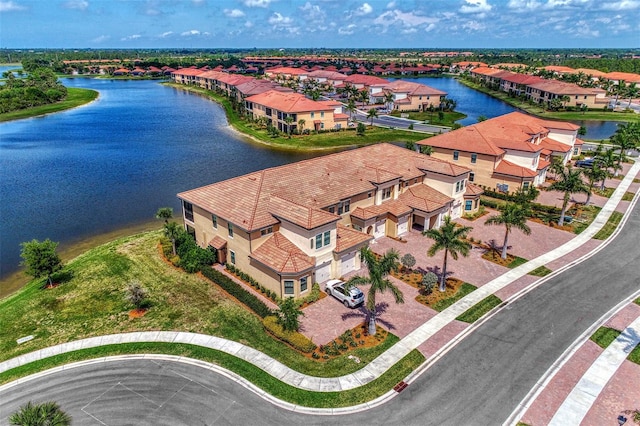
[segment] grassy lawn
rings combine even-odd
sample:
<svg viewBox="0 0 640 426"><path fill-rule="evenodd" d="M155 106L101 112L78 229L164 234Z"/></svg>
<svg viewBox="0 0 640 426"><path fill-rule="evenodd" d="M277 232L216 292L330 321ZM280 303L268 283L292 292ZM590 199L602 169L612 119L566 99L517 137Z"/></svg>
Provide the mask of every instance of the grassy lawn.
<svg viewBox="0 0 640 426"><path fill-rule="evenodd" d="M635 193L626 191L622 198L622 201L632 201L635 195Z"/></svg>
<svg viewBox="0 0 640 426"><path fill-rule="evenodd" d="M1 122L38 116L58 112L76 107L90 102L94 100L98 97L99 93L96 91L88 89L76 88L67 88L68 92L66 99L60 102L10 112L6 113L0 114L0 122Z"/></svg>
<svg viewBox="0 0 640 426"><path fill-rule="evenodd" d="M461 315L456 318L457 320L469 323L473 323L484 315L491 310L502 303L502 300L496 296L492 294L487 297L476 304L466 311Z"/></svg>
<svg viewBox="0 0 640 426"><path fill-rule="evenodd" d="M420 111L422 112L408 112L408 118L414 120L421 121L429 124L450 127L457 121L463 119L467 117L467 115L459 112L443 112L444 115L441 121L438 116L438 112ZM400 117L402 113L399 111L394 111L389 114L395 117Z"/></svg>
<svg viewBox="0 0 640 426"><path fill-rule="evenodd" d="M621 333L620 331L611 328L605 327L601 327L589 338L594 342L599 345L603 349L608 347Z"/></svg>
<svg viewBox="0 0 640 426"><path fill-rule="evenodd" d="M623 214L619 212L614 211L607 222L600 231L594 235L593 239L603 240L609 237L615 230L623 218Z"/></svg>
<svg viewBox="0 0 640 426"><path fill-rule="evenodd" d="M337 131L306 135L292 135L290 139L285 133L272 138L265 129L259 128L256 124L241 118L237 112L233 110L230 102L226 97L198 87L188 86L172 83L165 83L165 85L200 94L220 104L225 109L228 121L235 129L255 140L275 147L298 150L324 149L341 148L353 146L362 146L381 142L404 143L411 141L415 142L427 138L429 134L401 130L367 126L364 135L358 135L353 128Z"/></svg>
<svg viewBox="0 0 640 426"><path fill-rule="evenodd" d="M440 312L452 305L456 302L477 289L478 288L473 285L465 282L460 286L455 294L449 297L440 300L433 305L432 308L437 311ZM436 289L434 289L434 293L439 291Z"/></svg>
<svg viewBox="0 0 640 426"><path fill-rule="evenodd" d="M313 360L295 351L285 344L269 336L265 331L259 317L251 313L216 286L198 274L187 274L166 263L158 252L158 242L161 232L155 231L119 239L88 251L69 263L65 270L66 281L51 289L42 289L43 280L32 281L21 290L0 301L0 361L52 345L98 335L136 331L175 330L215 335L245 344L265 353L294 369L307 374L326 377L343 375L358 370L396 342L398 338L392 335L375 347L358 349L348 352L359 357L362 364L357 364L345 355L323 362ZM125 287L135 279L148 289L152 305L151 309L141 318L129 318L129 311L133 308L125 300ZM35 336L31 341L18 345L15 340L28 335Z"/></svg>
<svg viewBox="0 0 640 426"><path fill-rule="evenodd" d="M0 383L3 383L60 365L87 359L126 354L139 353L153 353L166 354L194 358L210 362L221 366L251 380L254 384L277 398L295 404L311 407L321 407L325 408L349 406L362 403L380 396L389 390L416 368L426 359L416 350L411 352L380 377L368 384L354 389L342 392L331 392L325 393L300 390L282 382L249 363L226 353L196 346L184 344L154 343L138 343L105 346L59 355L13 369L0 375Z"/></svg>
<svg viewBox="0 0 640 426"><path fill-rule="evenodd" d="M543 277L553 272L553 271L548 268L545 266L541 266L529 272L528 275L530 275L539 277Z"/></svg>

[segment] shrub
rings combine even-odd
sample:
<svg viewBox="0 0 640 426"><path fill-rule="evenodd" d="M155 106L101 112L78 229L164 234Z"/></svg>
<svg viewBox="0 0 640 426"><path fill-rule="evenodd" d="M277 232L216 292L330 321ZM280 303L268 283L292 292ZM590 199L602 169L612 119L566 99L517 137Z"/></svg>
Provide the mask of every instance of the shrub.
<svg viewBox="0 0 640 426"><path fill-rule="evenodd" d="M298 331L300 323L299 322L299 317L305 315L299 308L299 303L292 298L287 296L279 305L279 311L277 312L278 318L278 322L282 327L284 331ZM271 293L269 291L269 296Z"/></svg>
<svg viewBox="0 0 640 426"><path fill-rule="evenodd" d="M272 311L259 299L230 278L222 273L212 268L203 268L201 272L206 277L218 285L228 293L246 306L262 318L272 314Z"/></svg>
<svg viewBox="0 0 640 426"><path fill-rule="evenodd" d="M421 284L422 289L425 294L428 295L432 293L433 289L433 288L438 281L438 278L436 274L432 272L427 272L423 277Z"/></svg>
<svg viewBox="0 0 640 426"><path fill-rule="evenodd" d="M320 297L321 292L320 287L318 283L313 283L311 291L311 293L302 299L301 298L301 303L303 304L305 303L309 304L317 301Z"/></svg>
<svg viewBox="0 0 640 426"><path fill-rule="evenodd" d="M203 266L213 264L215 260L215 254L210 250L201 248L196 243L192 236L185 232L183 232L176 238L177 254L179 256L180 260L179 266L183 268L186 272L193 273L203 269Z"/></svg>
<svg viewBox="0 0 640 426"><path fill-rule="evenodd" d="M149 307L150 305L148 298L147 290L137 281L133 281L128 284L126 291L126 300L133 304L136 309L141 309Z"/></svg>
<svg viewBox="0 0 640 426"><path fill-rule="evenodd" d="M410 253L406 253L406 254L402 256L401 261L402 265L407 269L411 270L412 267L416 265L416 261L415 257L411 254Z"/></svg>
<svg viewBox="0 0 640 426"><path fill-rule="evenodd" d="M306 353L312 353L317 347L313 342L303 335L295 331L285 331L278 322L278 318L274 316L268 316L263 319L263 324L266 330L275 337L287 343L296 349Z"/></svg>

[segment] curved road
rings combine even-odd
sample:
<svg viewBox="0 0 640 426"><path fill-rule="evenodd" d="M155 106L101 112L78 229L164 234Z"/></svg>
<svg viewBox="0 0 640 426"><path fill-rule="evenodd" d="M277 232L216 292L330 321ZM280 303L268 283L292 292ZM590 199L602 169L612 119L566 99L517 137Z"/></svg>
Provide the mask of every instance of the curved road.
<svg viewBox="0 0 640 426"><path fill-rule="evenodd" d="M29 400L56 400L73 416L76 425L166 424L171 425L222 424L281 425L338 423L344 425L378 424L393 425L498 425L503 423L538 380L575 339L621 300L633 294L640 286L640 252L638 245L640 230L640 208L636 203L623 230L610 245L585 262L553 278L502 310L456 346L393 400L372 410L335 417L303 415L278 408L224 376L188 365L158 361L140 360L109 362L63 371L15 386L0 395L0 423L21 404Z"/></svg>

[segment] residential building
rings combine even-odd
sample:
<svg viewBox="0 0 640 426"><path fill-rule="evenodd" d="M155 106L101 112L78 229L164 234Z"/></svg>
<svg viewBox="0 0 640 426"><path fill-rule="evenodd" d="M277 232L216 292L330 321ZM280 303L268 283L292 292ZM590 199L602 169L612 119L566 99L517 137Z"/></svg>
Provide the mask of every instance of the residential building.
<svg viewBox="0 0 640 426"><path fill-rule="evenodd" d="M433 148L432 156L470 168L472 172L469 181L482 186L507 192L513 192L522 187L538 186L545 181L546 173L551 161L551 156L558 156L565 165L574 154L579 154L582 141L576 138L579 126L566 122L544 120L518 112L511 113L417 142L418 145L427 145Z"/></svg>
<svg viewBox="0 0 640 426"><path fill-rule="evenodd" d="M606 96L606 91L600 89L588 88L584 88L572 83L567 83L555 80L544 80L537 83L527 85L525 96L529 99L536 103L549 106L554 99L559 99L562 103L563 107L580 107L585 106L589 108L596 108L606 106L609 102Z"/></svg>
<svg viewBox="0 0 640 426"><path fill-rule="evenodd" d="M459 217L463 212L476 210L481 189L468 183L470 172L468 168L389 144L383 143L263 170L177 194L182 203L185 226L201 247L213 247L220 263L230 262L279 296L302 297L309 293L314 282L320 283L332 278L338 278L361 267L359 250L373 240L386 236L398 238L412 229L419 231L440 226L444 216Z"/></svg>
<svg viewBox="0 0 640 426"><path fill-rule="evenodd" d="M382 102L385 93L391 93L393 96L393 109L400 111L421 111L425 110L430 106L439 107L441 103L447 95L447 93L422 84L400 80L397 80L384 86L382 92L382 97L378 96L377 101Z"/></svg>

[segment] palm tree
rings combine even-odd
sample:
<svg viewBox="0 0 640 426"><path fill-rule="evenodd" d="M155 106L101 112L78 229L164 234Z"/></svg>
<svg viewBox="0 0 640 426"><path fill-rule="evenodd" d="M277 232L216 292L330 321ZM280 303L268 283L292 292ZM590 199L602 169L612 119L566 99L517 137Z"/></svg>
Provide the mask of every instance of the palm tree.
<svg viewBox="0 0 640 426"><path fill-rule="evenodd" d="M597 149L594 157L596 161L606 172L606 177L605 175L602 179L600 190L604 190L605 186L605 180L607 177L611 177L615 175L622 167L617 164L616 157L617 157L613 148L610 148L605 151L602 151L602 145L599 145Z"/></svg>
<svg viewBox="0 0 640 426"><path fill-rule="evenodd" d="M583 173L587 178L589 182L589 191L585 205L589 205L591 195L596 182L602 181L604 186L604 180L608 177L609 173L606 169L601 168L599 164L594 161L592 167L584 169Z"/></svg>
<svg viewBox="0 0 640 426"><path fill-rule="evenodd" d="M172 244L173 253L174 257L177 254L176 249L176 241L180 235L183 230L177 222L167 222L164 226L164 230L165 236L171 240Z"/></svg>
<svg viewBox="0 0 640 426"><path fill-rule="evenodd" d="M163 219L165 223L166 224L173 216L173 209L169 207L162 207L164 208L159 208L155 216L158 219Z"/></svg>
<svg viewBox="0 0 640 426"><path fill-rule="evenodd" d="M582 193L589 194L590 192L589 188L582 179L582 170L578 169L573 169L570 167L566 167L558 174L558 179L549 186L547 190L556 190L564 193L562 209L558 224L561 227L564 223L564 219L569 201L572 194L577 193Z"/></svg>
<svg viewBox="0 0 640 426"><path fill-rule="evenodd" d="M372 108L368 110L367 114L367 118L370 118L371 120L371 126L373 126L373 120L378 117L378 114L377 109L373 108Z"/></svg>
<svg viewBox="0 0 640 426"><path fill-rule="evenodd" d="M348 111L350 115L350 118L353 118L353 114L356 110L357 109L355 101L353 99L349 99L346 106L345 107L346 111Z"/></svg>
<svg viewBox="0 0 640 426"><path fill-rule="evenodd" d="M301 119L299 120L298 121L298 125L300 133L302 133L303 130L306 123L306 121L305 119Z"/></svg>
<svg viewBox="0 0 640 426"><path fill-rule="evenodd" d="M571 99L568 95L564 95L560 97L560 99L562 103L563 108L566 109L566 104L571 101Z"/></svg>
<svg viewBox="0 0 640 426"><path fill-rule="evenodd" d="M500 214L492 217L485 221L486 225L505 225L505 234L501 257L507 259L508 237L513 227L520 230L526 235L530 235L531 231L527 224L528 208L520 204L512 203L507 203L500 208Z"/></svg>
<svg viewBox="0 0 640 426"><path fill-rule="evenodd" d="M442 272L439 289L443 293L446 289L446 282L448 254L450 253L454 260L458 260L458 254L462 254L466 258L472 245L464 239L473 227L461 226L452 221L450 216L445 216L443 225L438 229L430 229L423 232L424 235L434 240L434 244L429 249L427 253L430 257L434 256L438 251L445 250Z"/></svg>
<svg viewBox="0 0 640 426"><path fill-rule="evenodd" d="M626 123L619 126L614 135L610 138L610 142L615 146L619 147L620 151L617 161L618 169L622 169L621 163L625 156L625 151L636 147L640 142L640 124L636 123ZM614 174L617 175L617 170Z"/></svg>
<svg viewBox="0 0 640 426"><path fill-rule="evenodd" d="M384 97L384 101L387 108L390 112L393 109L394 97L393 93L391 92L385 92Z"/></svg>
<svg viewBox="0 0 640 426"><path fill-rule="evenodd" d="M629 98L627 109L629 109L631 105L632 99L638 96L640 90L637 86L635 82L633 82L626 88L625 93Z"/></svg>
<svg viewBox="0 0 640 426"><path fill-rule="evenodd" d="M368 326L368 333L373 336L376 332L376 305L375 298L377 293L383 293L389 290L394 296L396 303L404 303L403 293L387 277L392 271L396 271L398 267L399 254L396 250L391 249L383 256L379 258L367 247L363 247L360 252L361 258L368 270L368 276L356 276L351 278L345 285L345 290L357 285L370 285L367 295L366 306L369 313Z"/></svg>
<svg viewBox="0 0 640 426"><path fill-rule="evenodd" d="M291 126L294 121L293 117L292 117L289 115L287 115L287 116L284 120L287 125L287 131L288 137L290 140L291 136Z"/></svg>
<svg viewBox="0 0 640 426"><path fill-rule="evenodd" d="M67 426L71 424L71 417L60 409L59 405L55 402L46 402L39 404L34 404L30 401L9 417L9 421L11 425L20 426Z"/></svg>

